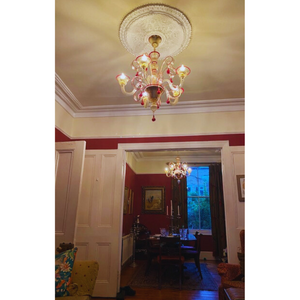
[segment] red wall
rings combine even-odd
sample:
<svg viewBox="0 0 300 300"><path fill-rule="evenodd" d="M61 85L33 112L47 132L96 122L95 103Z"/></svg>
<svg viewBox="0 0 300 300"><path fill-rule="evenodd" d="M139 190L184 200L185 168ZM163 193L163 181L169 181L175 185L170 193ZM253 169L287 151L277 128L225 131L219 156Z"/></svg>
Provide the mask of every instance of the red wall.
<svg viewBox="0 0 300 300"><path fill-rule="evenodd" d="M137 215L140 215L140 223L146 226L150 230L151 234L159 233L161 231L159 229L163 227L168 227L169 223L165 215L157 214L142 214L142 186L160 186L165 187L165 192L166 206L168 205L170 208L171 192L171 179L166 177L164 174L154 174L138 175L134 173L128 164L126 164L126 169L125 186L134 191L133 214L123 214L123 235L129 234L132 225L135 220Z"/></svg>
<svg viewBox="0 0 300 300"><path fill-rule="evenodd" d="M167 178L165 174L144 174L142 175L137 175L136 178L137 187L138 187L136 201L135 200L134 213L136 215L140 214L140 223L146 226L150 230L151 234L155 234L160 232L160 228L165 228L169 226L169 221L166 216L166 214L142 214L142 187L152 186L156 186L165 187L165 210L167 205L170 209L170 202L172 195L172 185L171 178Z"/></svg>

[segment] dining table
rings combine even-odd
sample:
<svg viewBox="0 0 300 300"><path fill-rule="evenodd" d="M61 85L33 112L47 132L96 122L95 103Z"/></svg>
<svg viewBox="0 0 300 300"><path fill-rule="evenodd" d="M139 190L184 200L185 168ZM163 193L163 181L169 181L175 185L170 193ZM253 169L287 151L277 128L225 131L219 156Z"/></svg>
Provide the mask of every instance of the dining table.
<svg viewBox="0 0 300 300"><path fill-rule="evenodd" d="M180 239L182 243L182 244L186 244L190 242L191 241L195 241L197 240L195 236L195 235L188 233L190 234L188 234L184 237L181 236L179 235L181 234L173 234L172 236L168 235L167 237L171 238L173 237L177 237L180 236L180 237ZM154 235L150 235L148 239L153 240L157 240L159 241L161 234L156 234Z"/></svg>
<svg viewBox="0 0 300 300"><path fill-rule="evenodd" d="M159 253L159 243L161 235L159 234L155 234L150 236L149 236L147 240L147 265L146 269L145 274L147 274L151 265L153 257L154 258L156 258ZM197 239L194 235L189 233L184 237L183 237L178 234L174 234L171 236L166 236L170 238L180 236L180 240L184 248L185 246L190 247L194 247Z"/></svg>

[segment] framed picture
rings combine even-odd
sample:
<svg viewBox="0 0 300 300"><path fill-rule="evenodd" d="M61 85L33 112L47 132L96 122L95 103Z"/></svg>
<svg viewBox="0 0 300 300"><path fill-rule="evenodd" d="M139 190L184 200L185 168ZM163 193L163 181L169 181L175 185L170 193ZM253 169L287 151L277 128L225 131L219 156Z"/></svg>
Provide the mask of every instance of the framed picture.
<svg viewBox="0 0 300 300"><path fill-rule="evenodd" d="M244 202L245 200L245 175L237 175L237 179L238 193L239 200L240 202Z"/></svg>
<svg viewBox="0 0 300 300"><path fill-rule="evenodd" d="M164 214L165 212L165 187L153 186L155 187L142 187L142 213L147 214Z"/></svg>
<svg viewBox="0 0 300 300"><path fill-rule="evenodd" d="M123 212L123 214L127 214L128 208L128 204L129 188L127 187L125 187L124 196Z"/></svg>
<svg viewBox="0 0 300 300"><path fill-rule="evenodd" d="M134 198L134 194L133 190L131 190L131 194L129 202L130 204L129 205L130 209L129 210L129 214L133 214L133 208Z"/></svg>
<svg viewBox="0 0 300 300"><path fill-rule="evenodd" d="M132 212L132 201L131 203L132 196L132 192L134 192L130 189L129 188L128 203L128 214L131 214Z"/></svg>

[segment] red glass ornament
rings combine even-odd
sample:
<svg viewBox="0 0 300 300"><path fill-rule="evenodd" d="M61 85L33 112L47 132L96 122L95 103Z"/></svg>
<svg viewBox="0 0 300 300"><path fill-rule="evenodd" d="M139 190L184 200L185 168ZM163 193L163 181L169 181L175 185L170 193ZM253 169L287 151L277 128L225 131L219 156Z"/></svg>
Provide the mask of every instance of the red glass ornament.
<svg viewBox="0 0 300 300"><path fill-rule="evenodd" d="M154 122L156 119L154 115L153 116L152 121Z"/></svg>

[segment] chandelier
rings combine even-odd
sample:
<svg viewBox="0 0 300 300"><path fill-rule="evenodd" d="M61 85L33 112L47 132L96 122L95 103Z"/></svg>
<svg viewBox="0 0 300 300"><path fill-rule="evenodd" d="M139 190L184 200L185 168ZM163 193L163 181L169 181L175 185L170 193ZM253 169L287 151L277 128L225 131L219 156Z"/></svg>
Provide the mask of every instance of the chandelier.
<svg viewBox="0 0 300 300"><path fill-rule="evenodd" d="M133 99L137 102L140 102L145 108L150 107L153 113L152 121L156 120L154 113L161 106L161 96L165 94L167 104L176 105L180 97L184 91L182 87L185 77L190 74L190 70L187 66L181 65L180 67L174 68L174 60L172 56L168 56L163 60L160 69L157 62L161 54L155 50L161 41L161 37L157 35L153 35L149 37L149 41L153 48L153 51L148 54L145 53L136 57L132 64L132 69L136 71L135 75L132 79L123 73L117 76L116 77L123 93L126 95L133 95ZM130 81L133 88L132 92L126 92L125 87L128 81ZM174 80L177 74L179 78L179 83L175 85Z"/></svg>
<svg viewBox="0 0 300 300"><path fill-rule="evenodd" d="M167 177L171 177L177 180L179 185L181 179L186 178L184 177L189 176L192 170L190 167L189 169L186 163L181 163L179 157L176 158L176 163L172 162L167 163L168 167L165 168L165 173Z"/></svg>

